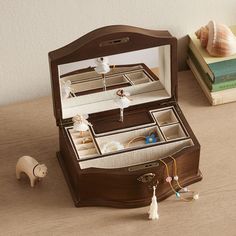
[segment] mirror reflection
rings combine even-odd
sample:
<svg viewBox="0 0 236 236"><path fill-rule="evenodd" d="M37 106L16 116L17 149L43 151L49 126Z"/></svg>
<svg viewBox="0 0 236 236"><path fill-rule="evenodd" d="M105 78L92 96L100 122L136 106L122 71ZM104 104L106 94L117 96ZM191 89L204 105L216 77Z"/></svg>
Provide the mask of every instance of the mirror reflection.
<svg viewBox="0 0 236 236"><path fill-rule="evenodd" d="M135 104L137 104L148 101L142 101L144 96L152 100L158 99L158 93L153 96L153 91L166 91L166 96L170 95L170 89L166 83L167 77L170 77L170 48L168 44L164 46L158 47L101 57L62 65L58 67L60 82L60 86L62 106L66 108L78 105L94 104L103 101L114 100L114 96L117 91L121 89L130 94L131 98L136 95Z"/></svg>

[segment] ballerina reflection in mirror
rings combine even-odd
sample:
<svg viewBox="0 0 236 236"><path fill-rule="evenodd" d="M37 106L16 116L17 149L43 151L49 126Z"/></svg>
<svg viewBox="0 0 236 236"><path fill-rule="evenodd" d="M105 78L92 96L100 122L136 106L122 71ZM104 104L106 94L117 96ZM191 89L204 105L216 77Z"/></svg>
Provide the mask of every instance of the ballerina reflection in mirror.
<svg viewBox="0 0 236 236"><path fill-rule="evenodd" d="M116 97L115 101L118 106L120 109L120 120L118 121L123 122L124 120L124 108L126 108L130 106L131 101L132 100L127 97L131 95L127 92L123 92L125 91L123 89L119 89L116 93Z"/></svg>
<svg viewBox="0 0 236 236"><path fill-rule="evenodd" d="M104 90L105 92L106 90L106 83L105 74L106 74L110 71L110 67L108 62L108 58L106 57L99 57L101 58L97 58L96 61L97 67L96 65L95 70L97 73L102 75Z"/></svg>
<svg viewBox="0 0 236 236"><path fill-rule="evenodd" d="M85 132L89 130L89 126L92 127L92 125L88 120L87 122L88 117L87 113L86 115L84 115L79 114L77 115L76 116L72 118L73 123L74 121L73 128L74 130L78 132L81 137L83 137Z"/></svg>
<svg viewBox="0 0 236 236"><path fill-rule="evenodd" d="M76 96L74 92L74 90L71 85L72 85L71 81L69 80L66 81L62 80L61 81L61 93L62 99L65 99L70 97L72 93L73 97L77 97Z"/></svg>

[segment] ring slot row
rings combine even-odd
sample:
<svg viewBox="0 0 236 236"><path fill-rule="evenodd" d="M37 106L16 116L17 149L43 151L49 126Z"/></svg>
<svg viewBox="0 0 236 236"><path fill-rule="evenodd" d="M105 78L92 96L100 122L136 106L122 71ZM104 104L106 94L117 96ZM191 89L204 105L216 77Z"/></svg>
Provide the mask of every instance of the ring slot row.
<svg viewBox="0 0 236 236"><path fill-rule="evenodd" d="M81 136L81 133L73 130L74 129L70 129L69 131L73 142L76 150L80 159L84 159L92 157L99 155L99 150L98 150L92 135L90 131L85 131Z"/></svg>
<svg viewBox="0 0 236 236"><path fill-rule="evenodd" d="M175 111L174 107L170 107L163 109L158 109L150 111L150 112L156 123L151 126L147 127L140 127L134 130L130 130L128 129L118 133L108 134L101 136L94 136L90 130L83 133L83 137L79 132L74 131L73 129L69 129L74 146L80 160L85 159L92 157L96 157L101 156L108 154L114 154L119 153L125 151L138 149L149 146L157 146L161 144L166 144L170 142L177 142L181 140L189 138L178 116Z"/></svg>

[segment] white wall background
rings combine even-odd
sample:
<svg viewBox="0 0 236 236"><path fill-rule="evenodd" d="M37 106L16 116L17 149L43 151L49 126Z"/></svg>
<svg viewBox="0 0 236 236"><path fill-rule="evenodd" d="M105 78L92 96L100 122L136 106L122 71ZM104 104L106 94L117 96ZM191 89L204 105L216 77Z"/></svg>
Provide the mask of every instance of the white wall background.
<svg viewBox="0 0 236 236"><path fill-rule="evenodd" d="M196 1L184 0L92 0L0 0L0 105L6 105L10 103L27 100L51 94L50 82L47 53L51 51L67 44L93 29L107 25L116 24L124 24L142 27L152 29L167 29L179 39L179 69L185 68L186 45L187 41L185 35L205 24L211 19L230 25L236 24L236 0L200 0Z"/></svg>

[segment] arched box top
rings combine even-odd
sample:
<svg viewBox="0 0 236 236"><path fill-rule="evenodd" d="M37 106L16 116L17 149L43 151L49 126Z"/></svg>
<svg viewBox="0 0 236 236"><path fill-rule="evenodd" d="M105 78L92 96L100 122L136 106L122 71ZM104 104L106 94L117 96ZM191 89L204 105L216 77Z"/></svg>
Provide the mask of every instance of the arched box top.
<svg viewBox="0 0 236 236"><path fill-rule="evenodd" d="M60 90L58 66L64 64L102 57L112 55L135 51L145 49L166 45L170 45L170 69L171 99L176 98L177 96L177 39L171 35L167 30L152 30L124 25L113 25L100 28L90 32L67 45L56 50L49 52L49 62L51 77L52 92L54 109L54 114L58 124L63 122L62 108Z"/></svg>
<svg viewBox="0 0 236 236"><path fill-rule="evenodd" d="M168 31L160 30L152 30L144 29L136 27L124 25L113 25L100 28L90 32L67 45L56 50L49 52L49 58L52 63L58 65L94 58L127 52L169 44L172 45L176 45L177 41L175 37L172 37Z"/></svg>

